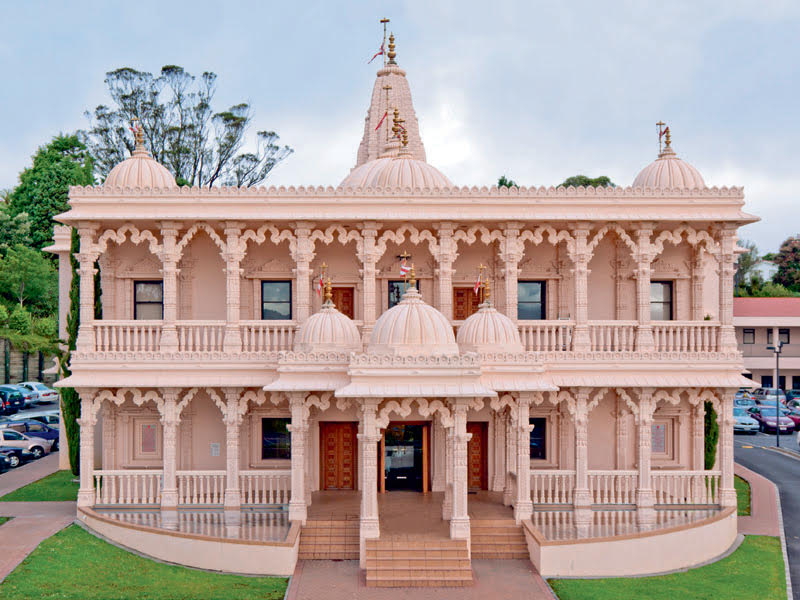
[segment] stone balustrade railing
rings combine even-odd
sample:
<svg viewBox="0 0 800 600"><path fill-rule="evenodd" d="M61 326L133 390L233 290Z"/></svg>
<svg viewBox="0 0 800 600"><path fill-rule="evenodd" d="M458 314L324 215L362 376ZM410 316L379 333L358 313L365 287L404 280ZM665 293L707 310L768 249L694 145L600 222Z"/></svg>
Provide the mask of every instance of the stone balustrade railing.
<svg viewBox="0 0 800 600"><path fill-rule="evenodd" d="M142 352L151 351L158 351L160 346L162 321L137 321L99 320L94 322L95 347L97 351L113 352L126 351Z"/></svg>
<svg viewBox="0 0 800 600"><path fill-rule="evenodd" d="M209 505L222 504L224 499L226 471L207 470L209 471L177 471L178 505Z"/></svg>
<svg viewBox="0 0 800 600"><path fill-rule="evenodd" d="M161 488L162 470L94 470L95 494L95 505L159 505L161 500Z"/></svg>
<svg viewBox="0 0 800 600"><path fill-rule="evenodd" d="M593 504L636 504L636 491L638 483L638 471L602 470L596 470L588 472L589 488Z"/></svg>
<svg viewBox="0 0 800 600"><path fill-rule="evenodd" d="M718 346L720 324L715 322L707 321L654 321L652 325L656 351L663 352L717 352Z"/></svg>
<svg viewBox="0 0 800 600"><path fill-rule="evenodd" d="M240 484L241 502L245 505L273 505L288 504L290 499L291 481L291 471L287 469L277 470L256 470L240 472Z"/></svg>
<svg viewBox="0 0 800 600"><path fill-rule="evenodd" d="M292 349L295 335L296 325L294 321L257 320L259 321L240 321L240 327L242 339L242 349L246 352L280 351Z"/></svg>
<svg viewBox="0 0 800 600"><path fill-rule="evenodd" d="M178 337L178 350L184 352L213 351L222 351L225 332L225 321L206 321L192 320L190 321L178 321L176 325Z"/></svg>
<svg viewBox="0 0 800 600"><path fill-rule="evenodd" d="M589 321L589 333L592 351L631 351L635 350L635 341L637 321Z"/></svg>
<svg viewBox="0 0 800 600"><path fill-rule="evenodd" d="M520 320L519 325L520 336L524 348L529 351L549 352L554 351L571 351L574 326L573 321L559 320L526 321Z"/></svg>
<svg viewBox="0 0 800 600"><path fill-rule="evenodd" d="M719 496L721 475L721 471L656 471L652 473L652 486L655 493L655 501L657 505L718 505L720 500Z"/></svg>
<svg viewBox="0 0 800 600"><path fill-rule="evenodd" d="M575 470L531 470L530 474L531 480L531 497L534 505L541 504L571 504L573 500L573 492L575 485Z"/></svg>

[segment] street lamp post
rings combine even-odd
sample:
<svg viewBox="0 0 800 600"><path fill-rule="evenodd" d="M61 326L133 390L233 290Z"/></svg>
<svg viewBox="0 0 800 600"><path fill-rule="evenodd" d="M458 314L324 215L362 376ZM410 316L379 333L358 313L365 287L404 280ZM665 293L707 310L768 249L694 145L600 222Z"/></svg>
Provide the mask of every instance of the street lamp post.
<svg viewBox="0 0 800 600"><path fill-rule="evenodd" d="M780 386L780 365L779 360L782 348L784 344L781 340L777 340L775 345L767 346L767 349L774 352L776 360L776 380L775 384L776 394L776 446L780 448L780 401L779 397L781 389Z"/></svg>

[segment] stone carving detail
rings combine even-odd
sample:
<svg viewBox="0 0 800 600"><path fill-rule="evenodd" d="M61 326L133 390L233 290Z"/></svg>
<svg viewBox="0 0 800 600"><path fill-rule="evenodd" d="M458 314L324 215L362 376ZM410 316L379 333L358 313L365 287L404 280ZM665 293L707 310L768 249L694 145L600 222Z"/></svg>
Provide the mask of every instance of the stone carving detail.
<svg viewBox="0 0 800 600"><path fill-rule="evenodd" d="M374 253L376 260L383 256L390 241L400 246L405 240L407 232L409 241L415 246L427 240L429 250L432 255L436 256L438 252L438 240L435 234L426 229L421 231L410 224L403 224L397 229L384 231L375 242Z"/></svg>

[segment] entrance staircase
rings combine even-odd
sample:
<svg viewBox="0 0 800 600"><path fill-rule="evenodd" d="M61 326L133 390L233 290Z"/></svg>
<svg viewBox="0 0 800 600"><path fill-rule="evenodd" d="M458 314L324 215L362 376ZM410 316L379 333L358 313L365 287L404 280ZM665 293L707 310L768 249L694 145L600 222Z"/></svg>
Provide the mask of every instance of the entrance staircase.
<svg viewBox="0 0 800 600"><path fill-rule="evenodd" d="M527 544L522 526L517 524L513 519L498 519L494 520L471 520L471 552L472 558L481 559L529 559L529 554Z"/></svg>
<svg viewBox="0 0 800 600"><path fill-rule="evenodd" d="M436 539L388 539L366 540L366 586L371 587L461 587L473 585L473 576L467 544L466 540Z"/></svg>
<svg viewBox="0 0 800 600"><path fill-rule="evenodd" d="M298 559L311 560L359 560L359 518L346 518L344 519L308 520L301 530Z"/></svg>

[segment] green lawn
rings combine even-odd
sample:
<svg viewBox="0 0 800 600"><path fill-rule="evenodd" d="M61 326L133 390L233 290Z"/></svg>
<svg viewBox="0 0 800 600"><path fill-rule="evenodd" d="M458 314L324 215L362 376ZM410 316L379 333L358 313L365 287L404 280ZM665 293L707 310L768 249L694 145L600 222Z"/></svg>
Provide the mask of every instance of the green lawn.
<svg viewBox="0 0 800 600"><path fill-rule="evenodd" d="M744 479L736 475L734 482L737 495L738 515L741 516L747 516L751 514L751 492L749 483Z"/></svg>
<svg viewBox="0 0 800 600"><path fill-rule="evenodd" d="M79 486L78 482L73 482L74 476L70 470L59 471L0 497L0 501L76 501Z"/></svg>
<svg viewBox="0 0 800 600"><path fill-rule="evenodd" d="M741 546L731 555L715 563L685 572L661 576L634 578L586 579L554 579L548 581L560 600L620 600L625 599L648 600L671 600L680 599L705 600L785 600L786 594L784 565L779 537L747 536Z"/></svg>
<svg viewBox="0 0 800 600"><path fill-rule="evenodd" d="M281 577L247 577L212 573L159 563L135 555L102 541L75 525L71 525L45 541L14 570L0 586L0 596L5 600L29 600L33 590L37 599L96 600L207 600L229 600L242 599L277 600L283 598L288 580Z"/></svg>

